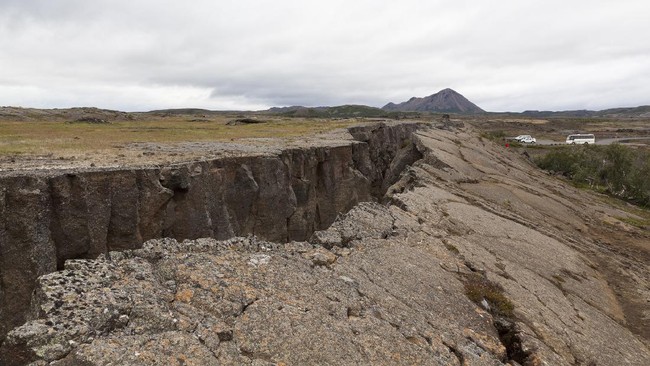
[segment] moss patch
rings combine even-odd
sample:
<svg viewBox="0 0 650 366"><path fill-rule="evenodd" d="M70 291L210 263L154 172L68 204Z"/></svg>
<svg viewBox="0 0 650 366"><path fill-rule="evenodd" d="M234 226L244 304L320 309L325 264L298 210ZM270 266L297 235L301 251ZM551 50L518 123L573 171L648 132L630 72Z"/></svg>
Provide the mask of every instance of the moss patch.
<svg viewBox="0 0 650 366"><path fill-rule="evenodd" d="M504 289L498 284L491 281L481 274L475 273L463 275L463 281L465 289L465 293L470 300L478 304L480 304L485 299L490 306L490 312L495 315L511 318L513 317L514 305L504 294Z"/></svg>
<svg viewBox="0 0 650 366"><path fill-rule="evenodd" d="M643 218L629 217L615 217L619 220L625 223L639 228L644 229L647 227L650 227L650 219Z"/></svg>

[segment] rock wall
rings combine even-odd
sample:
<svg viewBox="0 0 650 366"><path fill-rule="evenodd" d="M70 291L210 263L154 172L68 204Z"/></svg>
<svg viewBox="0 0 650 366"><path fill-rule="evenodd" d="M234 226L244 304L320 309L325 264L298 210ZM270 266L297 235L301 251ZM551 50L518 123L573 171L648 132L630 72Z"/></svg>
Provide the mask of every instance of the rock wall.
<svg viewBox="0 0 650 366"><path fill-rule="evenodd" d="M221 239L252 234L271 241L305 240L315 231L327 228L340 213L346 212L358 203L380 197L389 185L398 179L401 170L422 156L409 138L418 124L379 125L350 128L351 139L321 146L288 149L273 155L247 156L134 169L54 171L0 176L0 341L12 327L24 322L37 277L63 268L64 261L73 258L92 258L109 251L140 248L144 241L155 238L170 237L179 240L206 237Z"/></svg>
<svg viewBox="0 0 650 366"><path fill-rule="evenodd" d="M334 221L332 225L311 235L309 241L271 242L252 236L218 240L211 238L182 241L166 238L147 241L140 249L115 251L96 260L67 260L63 269L37 278L26 322L10 331L0 348L0 365L215 364L258 365L275 364L298 365L325 364L350 365L650 365L646 316L650 278L647 271L649 234L641 228L623 227L599 233L601 227L626 214L598 196L575 188L538 169L517 151L485 141L471 129L442 127L399 136L385 127L351 132L360 141L348 149L348 169L335 170L310 184L290 183L295 209L281 230L273 228L271 235L283 232L289 237L307 234L289 230L292 218L317 227L316 204L329 187L344 187L345 177L356 176L368 196L380 193L411 157L420 156L381 197L388 204L360 203ZM253 192L255 199L248 201L244 195L223 204L230 211L250 212L255 221L265 180L258 178L253 164L239 164L232 173L243 192ZM287 161L288 176L308 180L309 174L296 168L331 164L333 155L305 165L300 149L275 154ZM196 187L189 174L163 168L161 187L187 194ZM14 209L24 219L37 217L54 226L52 208L32 211L25 205ZM35 246L23 245L35 257L47 252L47 239ZM248 226L233 213L228 223L241 230ZM32 193L39 187L32 180L23 181L23 191ZM329 197L332 206L353 194L346 192ZM39 204L38 194L25 195L24 203ZM327 143L334 151L350 143ZM269 171L275 177L285 176L279 171ZM38 232L38 226L23 225Z"/></svg>

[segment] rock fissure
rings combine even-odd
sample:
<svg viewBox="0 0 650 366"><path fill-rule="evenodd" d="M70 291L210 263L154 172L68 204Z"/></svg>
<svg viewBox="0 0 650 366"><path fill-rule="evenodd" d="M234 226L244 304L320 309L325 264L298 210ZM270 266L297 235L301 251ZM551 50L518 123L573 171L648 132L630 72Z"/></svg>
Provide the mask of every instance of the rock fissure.
<svg viewBox="0 0 650 366"><path fill-rule="evenodd" d="M34 280L39 276L61 268L66 260L76 258L93 258L111 251L137 248L151 238L172 237L180 240L207 237L222 239L239 235L251 234L277 241L306 240L313 231L327 228L341 212L346 212L358 202L379 200L388 186L398 179L402 170L420 157L409 136L420 126L415 124L381 125L350 129L353 139L330 146L285 150L276 157L233 157L195 163L180 163L165 167L148 167L139 169L34 173L33 178L11 173L0 178L3 214L0 218L0 251L5 254L0 258L0 284L17 283L17 273L24 278L18 288L8 285L0 286L0 342L8 330L24 321L24 311L28 306ZM38 256L27 255L33 250L40 251ZM18 250L21 244L26 251Z"/></svg>
<svg viewBox="0 0 650 366"><path fill-rule="evenodd" d="M203 347L205 349L210 353L215 360L219 358L219 356L218 349L213 349L213 347L210 347L206 341L202 337L196 336L196 337L199 341Z"/></svg>
<svg viewBox="0 0 650 366"><path fill-rule="evenodd" d="M457 347L449 344L445 342L442 343L447 347L447 348L450 353L458 360L458 364L462 366L466 365L465 361L465 357L461 351L459 351Z"/></svg>
<svg viewBox="0 0 650 366"><path fill-rule="evenodd" d="M515 361L521 365L530 365L529 361L532 355L531 350L523 350L522 341L519 335L520 332L515 322L502 318L494 320L494 325L498 332L499 338L506 348L507 353L507 357L503 362Z"/></svg>

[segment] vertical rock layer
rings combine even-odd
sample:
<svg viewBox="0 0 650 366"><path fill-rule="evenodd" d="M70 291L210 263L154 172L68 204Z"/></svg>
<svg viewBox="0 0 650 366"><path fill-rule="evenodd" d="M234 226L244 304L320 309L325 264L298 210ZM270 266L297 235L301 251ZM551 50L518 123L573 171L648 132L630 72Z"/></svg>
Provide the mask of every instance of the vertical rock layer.
<svg viewBox="0 0 650 366"><path fill-rule="evenodd" d="M356 204L380 196L389 184L397 180L402 169L421 157L410 138L417 124L379 125L351 128L352 138L311 147L288 149L273 155L235 157L178 164L162 167L84 171L56 171L6 174L0 178L0 340L12 328L23 322L37 277L61 268L65 260L73 258L93 258L106 251L139 248L144 241L154 238L171 237L179 240L209 237L220 239L252 234L273 241L306 240L313 231L327 228L340 213L346 212Z"/></svg>

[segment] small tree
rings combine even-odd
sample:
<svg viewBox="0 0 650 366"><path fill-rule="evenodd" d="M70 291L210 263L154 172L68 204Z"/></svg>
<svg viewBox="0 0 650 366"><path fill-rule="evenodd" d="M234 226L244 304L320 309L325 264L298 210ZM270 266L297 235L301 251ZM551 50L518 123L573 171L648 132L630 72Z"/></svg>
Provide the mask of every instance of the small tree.
<svg viewBox="0 0 650 366"><path fill-rule="evenodd" d="M607 191L614 195L625 197L631 181L631 177L633 170L633 153L630 149L619 144L613 144L606 147L604 154L604 165L600 171L601 180L605 184Z"/></svg>

